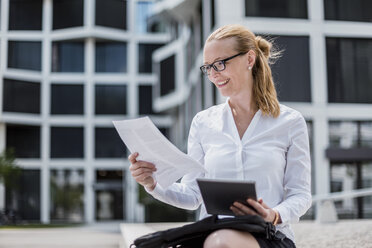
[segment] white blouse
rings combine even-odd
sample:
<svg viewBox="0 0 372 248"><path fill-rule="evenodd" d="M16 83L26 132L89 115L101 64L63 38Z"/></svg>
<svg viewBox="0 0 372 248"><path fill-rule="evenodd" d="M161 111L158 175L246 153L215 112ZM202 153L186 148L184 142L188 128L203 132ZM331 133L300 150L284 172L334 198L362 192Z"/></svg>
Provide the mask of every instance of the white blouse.
<svg viewBox="0 0 372 248"><path fill-rule="evenodd" d="M283 223L277 226L277 229L284 233L287 237L294 241L294 235L288 223L297 221L311 206L311 167L308 136L306 122L300 113L284 105L280 105L280 117L274 118L263 114L260 110L256 112L249 126L240 140L228 100L223 104L217 105L198 113L194 118L191 125L188 142L188 154L202 164L208 173L202 174L188 174L184 176L180 183L175 183L165 190L158 184L153 191L149 193L159 200L177 207L187 209L196 209L201 205L200 218L205 218L207 214L195 179L200 177L225 179L252 180L256 182L257 197L262 199L270 207L279 212Z"/></svg>

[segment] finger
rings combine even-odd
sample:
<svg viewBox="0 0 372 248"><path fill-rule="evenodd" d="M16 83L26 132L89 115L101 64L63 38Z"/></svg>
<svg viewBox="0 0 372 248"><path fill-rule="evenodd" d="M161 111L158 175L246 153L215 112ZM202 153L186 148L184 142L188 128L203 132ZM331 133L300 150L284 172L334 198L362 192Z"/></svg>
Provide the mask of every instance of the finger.
<svg viewBox="0 0 372 248"><path fill-rule="evenodd" d="M240 210L242 212L246 215L247 214L253 215L256 214L254 210L253 210L247 206L239 202L234 202L233 206Z"/></svg>
<svg viewBox="0 0 372 248"><path fill-rule="evenodd" d="M131 171L132 176L134 177L139 176L144 173L148 173L152 174L153 172L153 170L148 168L142 168L135 170Z"/></svg>
<svg viewBox="0 0 372 248"><path fill-rule="evenodd" d="M239 216L246 215L246 214L234 206L231 206L230 209L236 216Z"/></svg>
<svg viewBox="0 0 372 248"><path fill-rule="evenodd" d="M265 208L268 209L270 208L265 202L264 203L262 199L259 200L262 200L258 202Z"/></svg>
<svg viewBox="0 0 372 248"><path fill-rule="evenodd" d="M265 218L267 214L265 210L262 205L257 202L257 201L250 199L249 200L248 198L247 203L251 206L256 210L258 214Z"/></svg>
<svg viewBox="0 0 372 248"><path fill-rule="evenodd" d="M154 164L143 161L138 161L134 163L128 168L132 171L139 170L137 169L144 168L149 169L153 171L156 171L156 168Z"/></svg>
<svg viewBox="0 0 372 248"><path fill-rule="evenodd" d="M131 154L128 156L128 159L132 165L133 164L136 163L136 159L138 156L139 155L138 152L135 152Z"/></svg>

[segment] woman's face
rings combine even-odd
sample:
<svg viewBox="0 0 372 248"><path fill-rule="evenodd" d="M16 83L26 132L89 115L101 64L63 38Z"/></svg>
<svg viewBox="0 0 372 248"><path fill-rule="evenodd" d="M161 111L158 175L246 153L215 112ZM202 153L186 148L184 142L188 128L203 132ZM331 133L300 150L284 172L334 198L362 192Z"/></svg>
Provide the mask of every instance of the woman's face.
<svg viewBox="0 0 372 248"><path fill-rule="evenodd" d="M248 53L246 53L235 57L225 62L225 69L221 71L217 72L214 68L210 68L208 76L209 80L219 89L220 93L224 96L232 97L236 96L246 90L251 91L252 87L252 84L249 80L249 60ZM239 53L234 49L235 42L234 38L227 38L229 39L217 40L213 40L205 44L204 51L204 65L209 65L217 61L226 59Z"/></svg>

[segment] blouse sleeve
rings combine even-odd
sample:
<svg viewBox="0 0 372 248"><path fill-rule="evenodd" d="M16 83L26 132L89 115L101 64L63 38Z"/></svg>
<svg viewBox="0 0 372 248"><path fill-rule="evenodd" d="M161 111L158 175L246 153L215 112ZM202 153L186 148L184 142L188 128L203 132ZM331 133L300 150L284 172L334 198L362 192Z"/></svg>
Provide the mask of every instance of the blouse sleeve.
<svg viewBox="0 0 372 248"><path fill-rule="evenodd" d="M311 207L311 166L308 135L306 123L302 115L298 113L298 114L289 130L289 138L290 142L287 154L287 162L285 170L283 185L284 183L285 199L278 206L274 207L280 214L283 223L290 222L295 222Z"/></svg>
<svg viewBox="0 0 372 248"><path fill-rule="evenodd" d="M180 183L174 183L166 189L162 188L158 183L154 190L149 193L155 198L161 201L179 208L187 209L192 210L196 209L201 205L202 199L196 182L196 178L204 177L204 173L190 173L185 175L182 179ZM198 132L198 115L194 117L191 125L188 140L188 155L190 156L202 164L204 164L204 152L200 143L200 138Z"/></svg>

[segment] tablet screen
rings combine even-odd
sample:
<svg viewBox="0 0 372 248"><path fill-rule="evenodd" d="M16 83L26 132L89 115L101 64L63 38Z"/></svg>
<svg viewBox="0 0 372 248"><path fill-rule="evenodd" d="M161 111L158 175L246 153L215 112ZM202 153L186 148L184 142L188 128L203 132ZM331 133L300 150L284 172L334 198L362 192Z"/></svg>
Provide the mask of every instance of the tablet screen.
<svg viewBox="0 0 372 248"><path fill-rule="evenodd" d="M249 198L257 200L255 185L254 181L223 180L221 179L197 179L197 181L205 206L208 214L227 215L234 215L230 208L235 201L240 202L248 206L248 203L245 201Z"/></svg>

